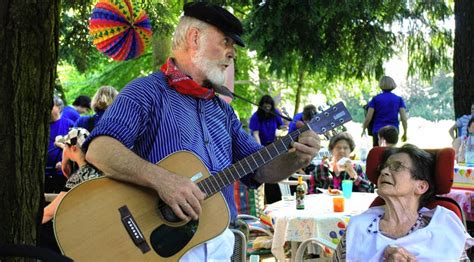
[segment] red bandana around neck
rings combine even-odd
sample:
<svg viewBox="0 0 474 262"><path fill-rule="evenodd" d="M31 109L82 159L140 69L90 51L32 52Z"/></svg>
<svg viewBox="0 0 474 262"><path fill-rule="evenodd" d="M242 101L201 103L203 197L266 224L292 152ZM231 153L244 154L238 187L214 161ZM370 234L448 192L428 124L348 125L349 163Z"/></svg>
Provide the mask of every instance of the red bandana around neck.
<svg viewBox="0 0 474 262"><path fill-rule="evenodd" d="M172 60L172 58L168 58L166 63L162 65L161 70L166 76L168 80L168 84L178 92L181 94L193 96L198 98L207 99L212 99L215 95L214 89L208 88L203 87L196 82L188 76L179 70Z"/></svg>

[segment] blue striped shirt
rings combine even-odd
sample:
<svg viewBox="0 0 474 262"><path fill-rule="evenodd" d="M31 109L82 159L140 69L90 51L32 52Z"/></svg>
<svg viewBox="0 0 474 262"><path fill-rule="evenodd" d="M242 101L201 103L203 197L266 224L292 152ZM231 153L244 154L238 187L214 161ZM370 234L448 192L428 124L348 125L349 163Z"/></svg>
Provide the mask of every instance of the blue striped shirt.
<svg viewBox="0 0 474 262"><path fill-rule="evenodd" d="M105 135L115 138L142 158L152 163L156 163L170 154L182 150L194 152L201 160L213 175L235 162L259 150L261 146L248 134L244 131L231 106L218 97L208 100L200 99L190 96L181 94L169 87L163 72L156 72L146 77L137 79L131 82L119 93L114 102L108 109L83 146L86 151L91 140L99 136ZM231 217L235 218L237 213L234 201L233 188L231 184L222 190L224 196L230 209ZM254 174L243 177L241 181L252 188L259 186L252 178Z"/></svg>

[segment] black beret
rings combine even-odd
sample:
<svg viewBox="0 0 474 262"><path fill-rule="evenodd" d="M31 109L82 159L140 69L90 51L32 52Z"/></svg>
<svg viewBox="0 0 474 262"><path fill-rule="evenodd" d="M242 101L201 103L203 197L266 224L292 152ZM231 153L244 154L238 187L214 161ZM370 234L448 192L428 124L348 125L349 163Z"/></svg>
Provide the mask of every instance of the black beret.
<svg viewBox="0 0 474 262"><path fill-rule="evenodd" d="M184 15L187 16L193 17L200 20L210 24L216 27L222 31L226 35L230 37L239 45L243 47L246 46L240 36L243 34L243 28L241 22L232 14L222 7L205 2L194 2L185 4L184 9Z"/></svg>

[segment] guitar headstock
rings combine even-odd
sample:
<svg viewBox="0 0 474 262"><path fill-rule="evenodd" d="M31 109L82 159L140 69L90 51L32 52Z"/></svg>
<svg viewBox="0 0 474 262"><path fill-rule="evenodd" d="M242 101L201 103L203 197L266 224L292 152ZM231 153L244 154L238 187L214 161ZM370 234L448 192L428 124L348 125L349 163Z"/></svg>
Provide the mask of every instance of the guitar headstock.
<svg viewBox="0 0 474 262"><path fill-rule="evenodd" d="M338 127L351 120L352 120L352 117L343 103L344 102L340 102L327 109L322 112L315 115L311 121L306 124L315 132L319 134L323 134Z"/></svg>

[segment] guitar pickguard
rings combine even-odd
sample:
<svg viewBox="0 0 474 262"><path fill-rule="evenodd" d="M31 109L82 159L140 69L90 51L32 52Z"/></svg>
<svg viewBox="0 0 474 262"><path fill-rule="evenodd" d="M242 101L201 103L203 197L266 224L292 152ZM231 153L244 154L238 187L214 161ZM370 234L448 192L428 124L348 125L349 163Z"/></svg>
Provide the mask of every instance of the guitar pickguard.
<svg viewBox="0 0 474 262"><path fill-rule="evenodd" d="M199 220L192 220L186 224L182 226L174 227L163 224L156 228L151 234L150 239L151 245L153 249L159 256L167 258L173 256L186 246L195 234L198 228Z"/></svg>

